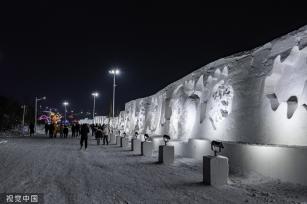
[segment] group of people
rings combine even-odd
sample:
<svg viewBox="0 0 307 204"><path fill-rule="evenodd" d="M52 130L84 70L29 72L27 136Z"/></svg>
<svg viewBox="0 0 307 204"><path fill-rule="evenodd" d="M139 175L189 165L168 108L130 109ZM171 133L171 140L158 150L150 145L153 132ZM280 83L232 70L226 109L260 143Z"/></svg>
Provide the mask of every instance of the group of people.
<svg viewBox="0 0 307 204"><path fill-rule="evenodd" d="M58 134L59 134L61 138L68 138L69 128L67 125L61 124L50 124L46 123L45 126L45 134L48 135L49 133L49 137L52 138L56 138ZM71 127L72 137L77 137L80 133L80 124L76 123L76 124L74 123Z"/></svg>
<svg viewBox="0 0 307 204"><path fill-rule="evenodd" d="M109 137L110 131L108 125L104 124L102 125L91 125L92 133L92 135L95 135L95 138L97 142L97 145L100 145L100 141L102 138L103 142L103 145L108 145L109 143Z"/></svg>
<svg viewBox="0 0 307 204"><path fill-rule="evenodd" d="M97 142L97 145L100 145L100 141L102 138L103 142L103 145L108 145L109 143L109 135L110 131L109 130L109 126L105 124L101 125L93 125L95 124L90 125L90 127L86 124L82 124L80 131L81 136L80 143L80 151L82 148L84 142L85 148L86 151L88 140L88 134L90 131L91 128L92 136L96 135L95 136L95 138Z"/></svg>
<svg viewBox="0 0 307 204"><path fill-rule="evenodd" d="M103 141L103 145L108 145L109 143L109 135L111 132L109 126L106 124L97 124L95 125L93 124L89 126L88 124L84 124L80 125L79 123L73 123L70 128L71 130L71 137L74 138L78 137L79 135L81 136L80 141L80 149L82 149L84 143L85 151L87 148L88 138L88 134L89 134L91 129L92 135L93 137L94 135L97 142L97 145L101 145L100 144L101 139ZM69 128L69 126L62 124L50 124L46 123L44 128L46 136L49 135L50 138L56 138L58 134L59 134L61 138L68 138ZM34 134L34 125L32 122L29 126L30 136Z"/></svg>
<svg viewBox="0 0 307 204"><path fill-rule="evenodd" d="M84 143L85 150L87 149L88 139L88 134L90 131L89 126L86 124L84 124L80 125L79 123L75 123L71 125L72 138L77 137L80 135L81 135L80 142L80 151L82 148ZM49 130L49 135L52 139L52 137L56 138L57 132L60 132L60 137L68 138L68 133L69 131L68 126L65 125L47 124L45 126L45 132L47 136Z"/></svg>

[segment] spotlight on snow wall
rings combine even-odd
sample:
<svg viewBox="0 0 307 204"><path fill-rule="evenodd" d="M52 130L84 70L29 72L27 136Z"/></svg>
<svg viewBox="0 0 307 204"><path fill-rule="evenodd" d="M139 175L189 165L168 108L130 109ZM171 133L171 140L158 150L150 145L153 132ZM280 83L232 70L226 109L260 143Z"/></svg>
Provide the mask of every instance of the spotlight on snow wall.
<svg viewBox="0 0 307 204"><path fill-rule="evenodd" d="M117 125L130 135L137 131L143 134L147 133L154 136L168 134L173 140L186 142L190 139L205 139L247 143L289 145L307 145L307 138L305 134L307 130L307 90L306 86L307 74L307 65L306 61L307 53L307 26L250 51L240 53L220 59L206 65L173 83L151 96L131 101L127 103Z"/></svg>

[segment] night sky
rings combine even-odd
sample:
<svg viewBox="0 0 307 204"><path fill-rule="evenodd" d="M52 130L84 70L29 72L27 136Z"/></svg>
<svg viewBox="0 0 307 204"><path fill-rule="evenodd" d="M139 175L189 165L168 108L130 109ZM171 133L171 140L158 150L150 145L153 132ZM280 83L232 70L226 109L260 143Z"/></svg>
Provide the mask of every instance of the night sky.
<svg viewBox="0 0 307 204"><path fill-rule="evenodd" d="M124 109L124 104L133 99L151 95L173 82L206 64L220 58L242 51L254 48L307 24L307 13L296 8L272 6L255 9L252 4L245 7L228 8L199 5L165 5L129 3L84 5L86 1L72 4L53 4L46 1L25 1L21 4L11 0L12 5L1 5L0 19L0 95L17 98L21 103L33 101L35 96L47 96L47 100L41 105L63 109L62 102L67 99L71 104L70 108L76 111L91 111L93 100L90 92L97 90L101 95L97 99L97 111L100 115L109 113L112 97L112 77L107 71L113 67L118 67L122 73L118 78L116 98L117 110Z"/></svg>

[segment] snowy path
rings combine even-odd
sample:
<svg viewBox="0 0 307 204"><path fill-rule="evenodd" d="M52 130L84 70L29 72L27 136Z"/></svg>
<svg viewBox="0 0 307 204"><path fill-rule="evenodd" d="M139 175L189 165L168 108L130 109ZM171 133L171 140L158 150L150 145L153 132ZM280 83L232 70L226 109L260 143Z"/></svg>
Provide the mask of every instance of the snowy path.
<svg viewBox="0 0 307 204"><path fill-rule="evenodd" d="M0 144L0 193L6 192L15 193L44 193L45 203L57 204L64 203L149 203L260 203L268 202L277 203L291 203L307 201L307 187L297 185L281 183L276 181L266 180L258 176L254 178L244 178L236 176L231 176L228 186L217 188L202 185L202 166L200 162L192 159L180 158L172 165L156 164L157 158L147 158L133 155L132 152L113 145L107 146L96 146L94 140L91 140L87 152L79 150L79 139L51 139L42 137L30 138L4 138L9 142Z"/></svg>

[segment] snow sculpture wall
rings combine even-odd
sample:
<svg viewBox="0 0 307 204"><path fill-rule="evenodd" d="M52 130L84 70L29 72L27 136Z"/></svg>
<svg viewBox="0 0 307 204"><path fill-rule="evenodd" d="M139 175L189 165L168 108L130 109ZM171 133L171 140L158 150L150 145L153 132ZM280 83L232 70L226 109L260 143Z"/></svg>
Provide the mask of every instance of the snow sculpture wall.
<svg viewBox="0 0 307 204"><path fill-rule="evenodd" d="M136 120L136 125L135 130L136 132L144 134L145 132L146 112L148 111L148 107L147 98L143 98L145 99L141 99L137 100L135 116Z"/></svg>
<svg viewBox="0 0 307 204"><path fill-rule="evenodd" d="M253 50L236 54L228 57L217 60L197 70L183 78L171 84L152 96L131 101L126 104L125 110L120 117L120 123L125 132L132 134L136 131L153 135L169 134L173 140L187 141L188 139L195 138L217 139L227 141L267 144L298 145L307 145L307 139L306 135L307 129L307 90L305 86L307 78L307 27L303 27L282 37Z"/></svg>
<svg viewBox="0 0 307 204"><path fill-rule="evenodd" d="M153 96L147 99L148 103L147 104L146 122L145 126L146 132L147 133L152 134L156 134L154 133L159 131L157 129L159 125L159 121L161 117L163 95L158 96L158 95L155 96Z"/></svg>
<svg viewBox="0 0 307 204"><path fill-rule="evenodd" d="M272 74L267 78L265 82L266 88L265 90L267 95L270 100L272 110L277 110L280 103L287 103L287 117L290 119L299 105L307 106L307 93L306 89L307 71L306 65L307 61L307 48L299 50L298 46L294 46L289 55L283 62L281 62L280 55L276 57L273 67Z"/></svg>
<svg viewBox="0 0 307 204"><path fill-rule="evenodd" d="M94 124L100 124L100 125L104 124L108 124L109 122L109 118L106 116L95 116L94 120Z"/></svg>
<svg viewBox="0 0 307 204"><path fill-rule="evenodd" d="M224 67L222 74L218 68L215 72L215 77L213 78L209 77L207 81L208 85L208 90L211 90L210 97L207 103L208 116L213 128L216 129L217 124L228 116L231 112L233 93L233 89L231 85L229 84L228 79L228 68Z"/></svg>
<svg viewBox="0 0 307 204"><path fill-rule="evenodd" d="M124 132L125 126L125 111L121 111L119 115L119 119L117 129L121 131L122 132Z"/></svg>
<svg viewBox="0 0 307 204"><path fill-rule="evenodd" d="M114 117L110 117L109 120L109 125L111 129L118 129L119 118L117 117L112 118Z"/></svg>
<svg viewBox="0 0 307 204"><path fill-rule="evenodd" d="M107 124L112 123L110 120L113 120L107 116L95 116L94 119L94 124L98 124L102 125L103 124ZM79 120L79 123L82 124L92 124L93 122L93 120L91 119L86 118ZM116 122L115 120L112 125L114 125L114 128L119 129L117 121ZM118 120L117 118L116 120Z"/></svg>
<svg viewBox="0 0 307 204"><path fill-rule="evenodd" d="M92 124L93 122L93 120L91 119L86 118L79 120L79 123L82 124Z"/></svg>

